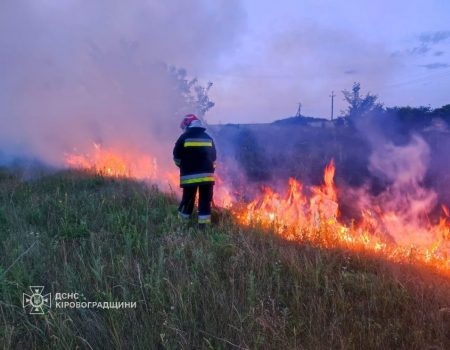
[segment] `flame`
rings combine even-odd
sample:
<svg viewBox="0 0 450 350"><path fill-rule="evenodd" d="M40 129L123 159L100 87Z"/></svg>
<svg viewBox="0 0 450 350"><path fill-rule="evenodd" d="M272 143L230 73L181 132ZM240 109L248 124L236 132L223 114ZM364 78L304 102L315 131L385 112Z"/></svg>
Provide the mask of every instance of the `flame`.
<svg viewBox="0 0 450 350"><path fill-rule="evenodd" d="M325 248L340 247L357 251L372 252L394 262L422 264L450 274L450 217L448 207L442 206L443 214L438 223L433 225L427 220L417 221L407 221L400 213L393 211L385 211L378 206L363 209L360 220L353 220L352 224L344 224L340 217L338 199L338 192L334 183L335 166L333 160L325 167L323 185L305 189L301 182L293 178L289 179L286 191L278 191L268 186L263 187L261 194L249 203L243 203L237 200L230 188L219 176L216 177L215 202L217 206L230 208L236 219L242 225L257 225L273 230L286 239L301 242L305 242ZM178 171L174 168L169 171L162 170L158 165L157 158L137 152L125 151L111 148L107 150L95 143L92 152L88 154L75 153L66 155L65 162L69 167L84 169L108 176L133 178L157 183L167 190L167 185L172 189L178 187Z"/></svg>
<svg viewBox="0 0 450 350"><path fill-rule="evenodd" d="M235 216L240 223L246 225L259 225L266 228L271 228L288 240L307 242L326 248L339 247L359 251L373 252L391 261L422 264L433 267L447 274L450 273L450 222L447 208L443 207L444 216L440 219L438 225L432 225L427 221L418 225L414 222L408 223L398 213L392 212L383 213L380 207L365 209L362 213L362 218L357 224L347 225L340 222L336 188L334 184L335 164L331 161L324 171L324 185L311 188L309 197L304 194L302 185L299 181L290 178L286 193L282 195L269 187L263 187L262 195L245 206L234 210ZM412 244L407 238L412 234L423 239ZM400 241L395 241L391 237L405 237Z"/></svg>
<svg viewBox="0 0 450 350"><path fill-rule="evenodd" d="M81 169L106 176L110 177L127 178L131 178L158 184L165 190L172 190L179 187L179 173L176 169L164 170L159 166L156 158L130 149L124 150L116 148L104 148L99 144L93 143L92 151L88 153L84 154L77 152L65 154L64 163L70 168ZM220 177L216 174L215 203L216 205L224 208L228 208L234 203L234 199L229 188Z"/></svg>
<svg viewBox="0 0 450 350"><path fill-rule="evenodd" d="M156 158L148 155L142 154L136 151L128 150L127 151L111 148L105 149L99 144L94 143L92 152L84 154L76 153L66 154L64 160L66 165L71 168L82 169L90 171L110 177L116 177L131 178L140 180L156 182L161 185L174 187L178 186L178 174L176 171L168 172L162 172L159 168L158 163Z"/></svg>

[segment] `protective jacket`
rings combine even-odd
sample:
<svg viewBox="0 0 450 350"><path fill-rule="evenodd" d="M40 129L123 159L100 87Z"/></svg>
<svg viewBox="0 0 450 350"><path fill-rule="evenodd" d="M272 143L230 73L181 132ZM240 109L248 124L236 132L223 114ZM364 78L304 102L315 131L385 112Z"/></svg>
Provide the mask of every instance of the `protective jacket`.
<svg viewBox="0 0 450 350"><path fill-rule="evenodd" d="M177 139L173 152L173 158L175 163L180 169L180 187L194 186L204 184L214 184L214 172L216 157L216 149L213 139L205 132L205 128L201 127L190 127Z"/></svg>

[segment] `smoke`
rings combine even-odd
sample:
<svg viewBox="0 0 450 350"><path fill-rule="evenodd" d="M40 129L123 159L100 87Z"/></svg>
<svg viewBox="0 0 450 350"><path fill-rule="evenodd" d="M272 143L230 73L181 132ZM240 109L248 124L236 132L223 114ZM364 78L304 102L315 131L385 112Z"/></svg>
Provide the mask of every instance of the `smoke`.
<svg viewBox="0 0 450 350"><path fill-rule="evenodd" d="M0 3L0 148L0 154L35 158L53 165L61 165L64 153L76 149L81 152L88 150L94 142L105 145L148 152L163 159L170 158L170 149L177 134L180 114L186 112L186 104L175 78L168 73L167 65L185 67L189 73L203 75L213 68L221 54L232 48L245 21L239 1L233 0L211 2L204 0L181 1L109 0L61 0L57 1L5 0Z"/></svg>
<svg viewBox="0 0 450 350"><path fill-rule="evenodd" d="M430 151L429 147L425 141L418 135L414 135L409 143L405 145L398 146L390 142L377 144L370 157L370 162L369 169L373 175L384 177L398 187L412 187L423 182L427 169L427 165L429 161Z"/></svg>
<svg viewBox="0 0 450 350"><path fill-rule="evenodd" d="M383 208L383 212L388 214L382 218L387 231L399 244L412 243L418 244L430 242L433 238L423 225L428 222L427 216L434 208L437 202L437 195L434 190L423 187L430 157L430 149L426 142L417 135L412 137L410 143L402 146L396 146L390 143L382 145L370 156L370 169L374 175L383 176L391 183L384 192L380 194L374 199L378 207ZM389 215L395 212L395 217Z"/></svg>
<svg viewBox="0 0 450 350"><path fill-rule="evenodd" d="M426 178L431 158L431 152L430 147L423 137L417 134L407 135L396 132L396 120L390 115L387 120L382 116L373 114L359 120L356 125L358 131L364 134L371 147L371 151L368 168L372 176L384 184L384 189L375 195L368 185L355 189L347 189L349 198L353 197L360 211L367 214L367 208L371 208L370 216L378 218L373 222L378 226L376 231L384 233L400 245L425 245L436 240L435 233L429 229L430 217L438 202L438 196L435 189L425 186Z"/></svg>

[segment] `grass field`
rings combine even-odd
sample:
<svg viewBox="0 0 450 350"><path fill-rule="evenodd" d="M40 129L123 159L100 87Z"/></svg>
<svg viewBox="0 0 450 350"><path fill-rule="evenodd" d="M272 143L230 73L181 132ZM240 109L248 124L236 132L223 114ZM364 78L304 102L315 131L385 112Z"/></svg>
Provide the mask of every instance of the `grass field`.
<svg viewBox="0 0 450 350"><path fill-rule="evenodd" d="M2 169L0 176L0 345L5 349L240 349L450 349L450 280L431 272L407 266L392 265L373 257L338 250L328 251L284 241L272 234L256 228L243 228L234 223L228 212L215 213L215 226L205 231L198 231L194 225L181 224L176 218L176 199L137 182L105 178L80 172L62 172L22 182L20 173ZM138 303L134 309L61 309L52 307L43 315L29 315L22 307L22 293L28 293L30 285L42 285L50 293L78 292L88 301L130 301Z"/></svg>

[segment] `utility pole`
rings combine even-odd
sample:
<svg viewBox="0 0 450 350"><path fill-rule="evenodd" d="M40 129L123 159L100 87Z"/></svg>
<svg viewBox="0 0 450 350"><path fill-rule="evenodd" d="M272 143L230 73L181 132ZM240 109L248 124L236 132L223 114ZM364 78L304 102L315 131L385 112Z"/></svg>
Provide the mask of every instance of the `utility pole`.
<svg viewBox="0 0 450 350"><path fill-rule="evenodd" d="M334 98L336 95L335 96L334 92L333 90L330 96L331 98L331 120L333 120L334 114Z"/></svg>
<svg viewBox="0 0 450 350"><path fill-rule="evenodd" d="M301 117L301 111L302 105L300 102L298 105L298 109L296 115L296 117Z"/></svg>

